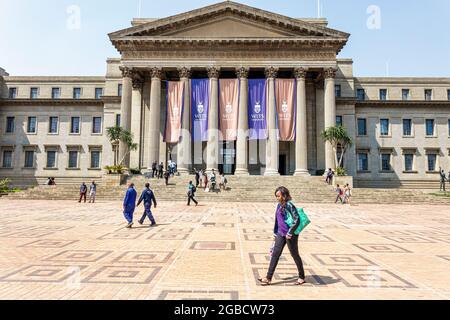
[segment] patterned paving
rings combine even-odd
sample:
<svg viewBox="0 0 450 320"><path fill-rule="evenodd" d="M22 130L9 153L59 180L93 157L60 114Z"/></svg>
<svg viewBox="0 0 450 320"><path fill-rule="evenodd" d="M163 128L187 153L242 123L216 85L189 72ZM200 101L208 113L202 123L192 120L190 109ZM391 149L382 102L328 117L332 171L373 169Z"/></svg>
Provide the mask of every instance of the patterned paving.
<svg viewBox="0 0 450 320"><path fill-rule="evenodd" d="M1 199L0 207L0 299L227 299L378 299L450 299L450 208L436 206L364 205L351 207L303 204L313 223L301 236L300 249L306 272L308 284L302 287L293 286L297 275L296 267L287 249L281 259L271 287L260 287L257 280L267 272L274 219L274 204L245 204L220 203L188 207L183 203L162 203L154 213L159 223L157 227L135 225L132 230L126 229L119 202L104 202L93 205L59 201L20 201Z"/></svg>

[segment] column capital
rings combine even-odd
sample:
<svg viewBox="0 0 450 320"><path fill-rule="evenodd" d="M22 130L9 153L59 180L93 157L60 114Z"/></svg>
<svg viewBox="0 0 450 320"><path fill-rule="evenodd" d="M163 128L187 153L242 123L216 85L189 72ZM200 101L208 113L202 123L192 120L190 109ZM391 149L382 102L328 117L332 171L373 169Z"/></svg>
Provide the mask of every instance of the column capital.
<svg viewBox="0 0 450 320"><path fill-rule="evenodd" d="M157 78L161 79L162 75L162 69L157 67L152 67L154 68L151 68L150 72L151 78Z"/></svg>
<svg viewBox="0 0 450 320"><path fill-rule="evenodd" d="M220 68L214 67L215 66L211 67L208 67L207 70L208 76L209 78L213 78L218 79L220 74Z"/></svg>
<svg viewBox="0 0 450 320"><path fill-rule="evenodd" d="M134 90L142 89L142 88L144 84L144 79L142 77L138 76L134 76L132 79L132 86Z"/></svg>
<svg viewBox="0 0 450 320"><path fill-rule="evenodd" d="M250 69L245 67L238 67L240 68L236 68L236 73L238 78L248 78L249 73Z"/></svg>
<svg viewBox="0 0 450 320"><path fill-rule="evenodd" d="M324 70L324 75L325 79L334 79L336 77L337 69L333 68L329 68Z"/></svg>
<svg viewBox="0 0 450 320"><path fill-rule="evenodd" d="M306 79L307 73L307 69L302 67L298 67L300 68L295 68L294 70L294 74L297 79L304 79L302 80Z"/></svg>
<svg viewBox="0 0 450 320"><path fill-rule="evenodd" d="M185 67L180 67L179 69L178 67L178 71L180 78L180 79L187 78L189 79L190 78L192 73L191 68Z"/></svg>
<svg viewBox="0 0 450 320"><path fill-rule="evenodd" d="M119 69L122 73L122 77L127 78L132 78L134 73L133 69L128 67L122 66L120 66Z"/></svg>
<svg viewBox="0 0 450 320"><path fill-rule="evenodd" d="M265 69L265 72L266 78L276 78L278 73L278 68L271 66L273 67L269 67Z"/></svg>

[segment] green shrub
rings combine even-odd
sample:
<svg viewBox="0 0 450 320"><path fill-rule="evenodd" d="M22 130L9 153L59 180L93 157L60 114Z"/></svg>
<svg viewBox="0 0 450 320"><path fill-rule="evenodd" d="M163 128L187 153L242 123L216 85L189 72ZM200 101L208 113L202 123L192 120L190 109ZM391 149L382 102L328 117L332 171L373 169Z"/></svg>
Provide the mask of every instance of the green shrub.
<svg viewBox="0 0 450 320"><path fill-rule="evenodd" d="M140 169L136 168L137 169L130 169L130 173L134 175L141 175L142 173Z"/></svg>
<svg viewBox="0 0 450 320"><path fill-rule="evenodd" d="M347 174L345 169L343 168L337 168L336 170L336 174L339 176L346 176Z"/></svg>
<svg viewBox="0 0 450 320"><path fill-rule="evenodd" d="M6 192L10 190L10 187L9 187L11 180L6 178L7 179L4 179L0 180L0 192Z"/></svg>

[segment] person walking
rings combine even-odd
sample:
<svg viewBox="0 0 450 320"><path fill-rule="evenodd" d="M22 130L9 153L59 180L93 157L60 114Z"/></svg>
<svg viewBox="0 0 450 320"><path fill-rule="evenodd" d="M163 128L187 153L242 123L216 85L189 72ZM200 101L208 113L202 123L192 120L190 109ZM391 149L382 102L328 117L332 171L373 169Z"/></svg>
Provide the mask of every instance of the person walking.
<svg viewBox="0 0 450 320"><path fill-rule="evenodd" d="M306 283L305 278L305 273L302 260L300 256L298 247L299 235L295 235L295 231L300 227L300 217L296 207L292 202L292 198L288 189L284 187L279 187L275 193L278 203L275 215L275 226L274 228L275 244L273 248L269 269L266 277L258 279L264 286L271 285L274 274L280 258L286 245L287 245L291 255L294 260L298 270L299 278L295 285L302 285ZM286 222L288 212L294 219L294 223L292 227L289 227Z"/></svg>
<svg viewBox="0 0 450 320"><path fill-rule="evenodd" d="M352 191L352 190L349 184L346 184L345 188L344 189L344 204L349 204L351 203Z"/></svg>
<svg viewBox="0 0 450 320"><path fill-rule="evenodd" d="M208 177L206 171L206 169L203 173L203 178L204 186L205 192L208 187Z"/></svg>
<svg viewBox="0 0 450 320"><path fill-rule="evenodd" d="M215 192L215 189L217 181L215 171L213 168L209 179L210 181L210 191Z"/></svg>
<svg viewBox="0 0 450 320"><path fill-rule="evenodd" d="M334 173L332 169L330 168L329 167L326 179L326 183L329 185L332 185L334 176Z"/></svg>
<svg viewBox="0 0 450 320"><path fill-rule="evenodd" d="M198 206L198 202L195 199L195 197L196 187L194 186L192 181L190 181L188 187L188 194L187 192L188 197L188 201L187 205L190 206L191 200Z"/></svg>
<svg viewBox="0 0 450 320"><path fill-rule="evenodd" d="M134 188L134 183L129 183L128 189L125 196L123 203L123 212L124 216L128 223L127 228L132 228L133 224L133 217L136 205L137 192Z"/></svg>
<svg viewBox="0 0 450 320"><path fill-rule="evenodd" d="M84 198L84 203L86 203L87 187L85 183L86 182L83 182L80 187L80 194L79 203L81 203L83 198Z"/></svg>
<svg viewBox="0 0 450 320"><path fill-rule="evenodd" d="M171 175L169 171L166 171L164 174L165 184L167 187L169 183L169 179Z"/></svg>
<svg viewBox="0 0 450 320"><path fill-rule="evenodd" d="M155 226L156 222L153 215L151 210L152 204L153 202L155 210L157 208L157 204L156 199L153 192L150 188L150 184L146 182L145 187L145 189L142 193L140 198L137 204L137 208L142 202L144 203L144 207L145 209L142 218L138 221L141 226L144 222L146 217L148 217L151 223L151 226Z"/></svg>
<svg viewBox="0 0 450 320"><path fill-rule="evenodd" d="M337 204L339 200L340 200L342 204L344 204L343 199L344 192L342 188L341 188L339 184L337 184L336 190L335 190L337 194L337 198L336 199L335 204Z"/></svg>
<svg viewBox="0 0 450 320"><path fill-rule="evenodd" d="M96 190L97 186L95 182L96 181L92 181L92 182L89 189L91 190L89 190L90 192L89 203L95 203L96 197Z"/></svg>
<svg viewBox="0 0 450 320"><path fill-rule="evenodd" d="M441 167L440 174L440 191L446 192L446 177L445 172Z"/></svg>
<svg viewBox="0 0 450 320"><path fill-rule="evenodd" d="M158 167L158 179L163 179L164 165L162 161Z"/></svg>
<svg viewBox="0 0 450 320"><path fill-rule="evenodd" d="M155 175L157 171L157 163L155 160L152 164L152 178L155 178Z"/></svg>

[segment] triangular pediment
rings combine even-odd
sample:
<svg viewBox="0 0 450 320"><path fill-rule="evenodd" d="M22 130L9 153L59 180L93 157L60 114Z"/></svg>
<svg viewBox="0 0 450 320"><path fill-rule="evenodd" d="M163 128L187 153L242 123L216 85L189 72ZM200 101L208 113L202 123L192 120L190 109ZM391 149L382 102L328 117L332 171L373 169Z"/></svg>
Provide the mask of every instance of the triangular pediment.
<svg viewBox="0 0 450 320"><path fill-rule="evenodd" d="M147 37L181 38L185 37L194 38L263 38L316 37L333 39L348 40L349 34L309 22L284 16L233 2L227 1L213 5L166 18L154 20L126 29L111 33L110 38L113 42L128 38Z"/></svg>

